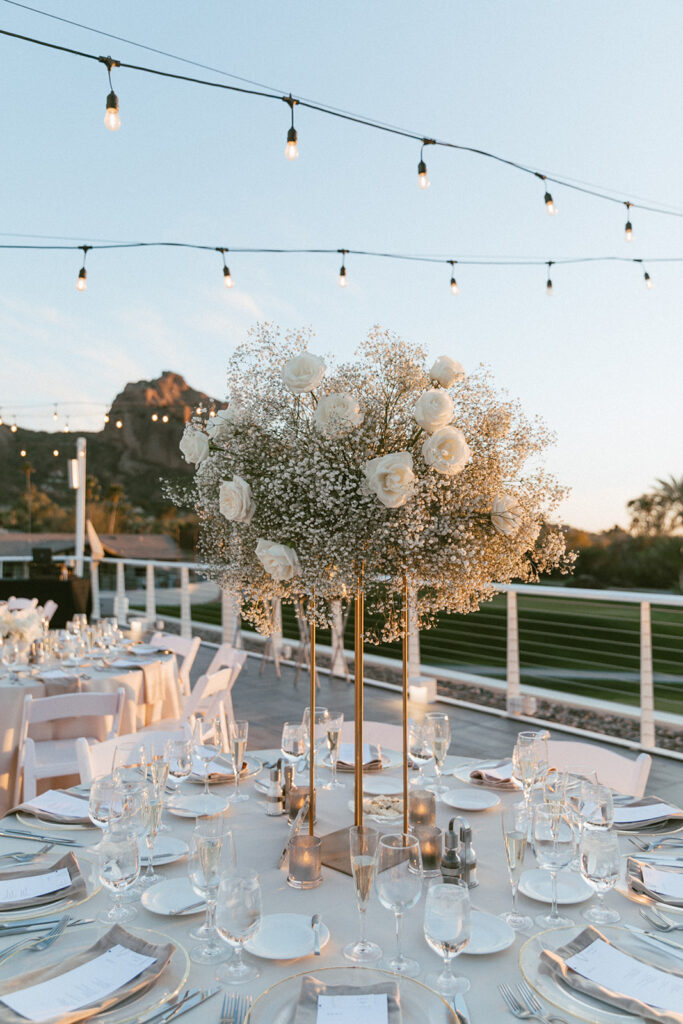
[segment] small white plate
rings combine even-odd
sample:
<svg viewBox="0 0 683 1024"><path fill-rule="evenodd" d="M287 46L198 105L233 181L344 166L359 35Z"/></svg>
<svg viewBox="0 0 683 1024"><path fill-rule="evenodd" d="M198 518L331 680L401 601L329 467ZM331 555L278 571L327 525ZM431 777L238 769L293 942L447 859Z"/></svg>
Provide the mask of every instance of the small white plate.
<svg viewBox="0 0 683 1024"><path fill-rule="evenodd" d="M499 763L500 759L480 762L471 762L455 768L452 773L455 778L470 785L483 788L494 789L511 792L517 791L521 788L519 784L513 780L506 782L490 782L482 780L472 779L469 774L476 769L481 769L486 770L494 767Z"/></svg>
<svg viewBox="0 0 683 1024"><path fill-rule="evenodd" d="M473 909L471 913L471 938L466 947L462 950L463 954L476 955L485 955L495 953L508 948L515 941L515 933L505 920L489 913Z"/></svg>
<svg viewBox="0 0 683 1024"><path fill-rule="evenodd" d="M222 812L229 806L229 801L212 794L206 795L202 793L200 795L184 797L173 803L167 803L166 808L171 814L183 818L194 818L204 816L211 816Z"/></svg>
<svg viewBox="0 0 683 1024"><path fill-rule="evenodd" d="M162 833L158 835L154 846L153 863L155 867L179 861L187 855L189 848L184 841L176 837ZM140 861L142 866L147 866L149 858L146 843L140 839L139 844Z"/></svg>
<svg viewBox="0 0 683 1024"><path fill-rule="evenodd" d="M493 793L488 792L475 789L453 789L446 792L441 799L448 806L458 809L474 811L485 810L496 806L500 804L500 798Z"/></svg>
<svg viewBox="0 0 683 1024"><path fill-rule="evenodd" d="M401 781L396 779L373 775L368 777L363 777L363 792L370 795L391 795L403 793L403 787Z"/></svg>
<svg viewBox="0 0 683 1024"><path fill-rule="evenodd" d="M587 883L576 873L569 871L562 871L558 873L557 881L558 905L568 905L584 902L592 897L593 891ZM530 898L546 904L552 904L552 893L550 873L541 869L532 869L523 872L519 885L519 891Z"/></svg>
<svg viewBox="0 0 683 1024"><path fill-rule="evenodd" d="M284 913L263 916L258 933L245 943L245 949L251 954L264 959L283 960L291 960L313 955L314 949L314 941L310 915ZM319 933L321 949L328 943L330 935L328 928L321 921Z"/></svg>
<svg viewBox="0 0 683 1024"><path fill-rule="evenodd" d="M142 905L150 912L164 916L192 916L205 912L205 903L193 910L185 911L179 914L177 909L199 903L200 899L186 878L174 878L162 881L143 891L141 898Z"/></svg>
<svg viewBox="0 0 683 1024"><path fill-rule="evenodd" d="M159 648L153 645L144 643L139 643L137 644L131 644L126 647L127 652L136 655L161 654Z"/></svg>

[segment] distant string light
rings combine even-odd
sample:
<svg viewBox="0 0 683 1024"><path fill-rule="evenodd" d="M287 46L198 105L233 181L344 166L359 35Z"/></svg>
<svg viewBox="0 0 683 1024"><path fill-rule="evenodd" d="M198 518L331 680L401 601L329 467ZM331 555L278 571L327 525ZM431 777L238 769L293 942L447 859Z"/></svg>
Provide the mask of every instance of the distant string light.
<svg viewBox="0 0 683 1024"><path fill-rule="evenodd" d="M157 422L159 418L157 413L153 413L151 416L152 423L153 422Z"/></svg>
<svg viewBox="0 0 683 1024"><path fill-rule="evenodd" d="M230 289L235 285L229 269L227 265L225 255L229 250L225 248L218 248L217 250L222 254L223 260L223 279L225 288Z"/></svg>
<svg viewBox="0 0 683 1024"><path fill-rule="evenodd" d="M630 218L630 210L632 205L630 202L626 202L625 204L627 211L627 219L625 227L625 240L628 244L632 241L633 237L633 231L632 224Z"/></svg>
<svg viewBox="0 0 683 1024"><path fill-rule="evenodd" d="M551 298L553 295L553 284L550 276L551 272L551 268L553 265L553 261L547 261L546 267L547 265L546 296Z"/></svg>
<svg viewBox="0 0 683 1024"><path fill-rule="evenodd" d="M25 449L21 449L20 454L21 457L24 458L27 456L27 450Z"/></svg>
<svg viewBox="0 0 683 1024"><path fill-rule="evenodd" d="M55 405L54 410L52 416L53 421L56 422L58 421L58 410L57 405Z"/></svg>
<svg viewBox="0 0 683 1024"><path fill-rule="evenodd" d="M459 294L460 289L455 277L455 273L454 268L457 261L449 261L451 268L450 288L451 292L455 295Z"/></svg>
<svg viewBox="0 0 683 1024"><path fill-rule="evenodd" d="M342 255L342 264L340 268L338 280L339 287L344 288L347 286L347 273L345 263L345 258L349 250L340 249L342 250L338 250Z"/></svg>
<svg viewBox="0 0 683 1024"><path fill-rule="evenodd" d="M107 56L107 58L100 58L107 68L110 91L106 100L106 110L104 119L104 123L107 129L113 132L119 131L121 123L118 98L113 89L111 78L111 71L113 67L119 67L120 63Z"/></svg>
<svg viewBox="0 0 683 1024"><path fill-rule="evenodd" d="M84 292L87 288L87 273L85 265L87 253L93 246L83 245L81 246L77 247L83 251L83 264L79 272L76 285L77 290Z"/></svg>
<svg viewBox="0 0 683 1024"><path fill-rule="evenodd" d="M422 140L422 144L420 152L420 160L418 164L418 186L421 190L425 190L429 188L431 183L428 177L427 166L424 160L424 147L428 145L435 145L435 140L426 138Z"/></svg>
<svg viewBox="0 0 683 1024"><path fill-rule="evenodd" d="M162 422L165 424L169 422L169 416L166 414L165 413L162 417Z"/></svg>
<svg viewBox="0 0 683 1024"><path fill-rule="evenodd" d="M123 428L123 424L122 420L118 419L117 419L115 423L115 428L119 430Z"/></svg>
<svg viewBox="0 0 683 1024"><path fill-rule="evenodd" d="M294 108L298 101L293 98L291 94L283 99L290 107L291 113L291 125L287 133L285 152L286 160L293 161L299 158L298 141L298 135L294 125Z"/></svg>
<svg viewBox="0 0 683 1024"><path fill-rule="evenodd" d="M54 457L58 457L60 453L59 451L60 450L55 448L55 449L52 450L52 454Z"/></svg>
<svg viewBox="0 0 683 1024"><path fill-rule="evenodd" d="M12 433L16 433L18 431L18 427L15 421L11 425L10 430Z"/></svg>

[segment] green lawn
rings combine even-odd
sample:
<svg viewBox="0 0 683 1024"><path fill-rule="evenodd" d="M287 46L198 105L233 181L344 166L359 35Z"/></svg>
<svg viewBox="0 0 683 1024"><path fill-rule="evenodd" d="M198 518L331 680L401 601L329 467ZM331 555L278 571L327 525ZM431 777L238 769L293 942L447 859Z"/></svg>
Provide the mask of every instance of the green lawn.
<svg viewBox="0 0 683 1024"><path fill-rule="evenodd" d="M639 605L532 596L518 596L520 660L523 683L637 705L639 701ZM451 667L504 680L506 657L506 596L500 595L472 615L443 615L436 629L421 633L421 658L425 665ZM654 673L673 677L671 681L656 682L655 697L658 710L683 713L683 610L652 605ZM220 603L193 605L192 612L195 621L220 624ZM283 632L286 638L298 638L298 630L292 605L283 605ZM401 658L399 643L368 648L368 652ZM345 639L347 648L353 649L353 614L349 615ZM178 608L160 607L157 613L168 616L178 615ZM329 631L318 630L318 642L329 645Z"/></svg>

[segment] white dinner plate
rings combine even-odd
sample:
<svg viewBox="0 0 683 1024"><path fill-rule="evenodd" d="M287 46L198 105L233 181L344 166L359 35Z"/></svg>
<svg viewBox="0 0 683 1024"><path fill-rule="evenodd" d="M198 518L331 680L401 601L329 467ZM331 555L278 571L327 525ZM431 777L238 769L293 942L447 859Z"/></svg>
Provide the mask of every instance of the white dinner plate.
<svg viewBox="0 0 683 1024"><path fill-rule="evenodd" d="M219 763L219 774L214 778L209 778L209 785L230 784L234 783L234 775L227 755L223 755L224 763ZM246 754L242 763L247 765L240 773L240 782L255 776L261 771L263 764L259 759ZM204 786L203 763L195 755L195 768L187 781ZM211 768L212 774L215 769Z"/></svg>
<svg viewBox="0 0 683 1024"><path fill-rule="evenodd" d="M251 954L264 959L283 960L297 959L314 954L314 940L310 916L301 914L283 913L263 916L258 932L245 943L245 949ZM330 935L328 928L321 922L319 931L321 949L328 943Z"/></svg>
<svg viewBox="0 0 683 1024"><path fill-rule="evenodd" d="M496 794L478 789L453 789L446 792L441 798L446 805L456 809L476 811L489 809L500 804L500 799Z"/></svg>
<svg viewBox="0 0 683 1024"><path fill-rule="evenodd" d="M193 916L205 912L205 905L202 901L201 906L194 909L177 913L181 908L194 905L200 902L200 898L192 887L188 879L184 878L175 878L164 880L143 891L141 898L142 905L151 912L163 916Z"/></svg>
<svg viewBox="0 0 683 1024"><path fill-rule="evenodd" d="M363 792L370 795L391 795L403 793L402 781L382 776L373 775L368 777L363 777Z"/></svg>
<svg viewBox="0 0 683 1024"><path fill-rule="evenodd" d="M593 891L587 883L576 873L569 871L559 871L557 878L557 901L559 905L569 905L584 902L592 897ZM532 869L523 872L519 885L519 891L530 898L546 904L552 904L552 891L550 873L541 869Z"/></svg>
<svg viewBox="0 0 683 1024"><path fill-rule="evenodd" d="M161 654L159 648L153 645L144 643L139 643L137 644L131 644L126 647L127 652L136 655Z"/></svg>
<svg viewBox="0 0 683 1024"><path fill-rule="evenodd" d="M27 827L41 831L45 830L56 831L79 831L96 829L92 823L87 824L54 822L41 819L29 813L16 812L16 821ZM84 806L87 812L88 803L84 800Z"/></svg>
<svg viewBox="0 0 683 1024"><path fill-rule="evenodd" d="M184 841L174 836L161 833L157 837L154 847L153 860L153 866L160 866L181 860L187 855L189 847ZM138 845L141 865L147 866L149 860L147 847L145 841L141 839Z"/></svg>
<svg viewBox="0 0 683 1024"><path fill-rule="evenodd" d="M183 797L172 803L167 803L166 808L171 814L183 818L193 818L205 816L211 816L223 812L229 805L228 799L219 797L213 794L206 795L202 793L195 796Z"/></svg>
<svg viewBox="0 0 683 1024"><path fill-rule="evenodd" d="M472 909L471 914L471 937L469 943L462 949L463 954L476 955L483 955L492 954L508 948L515 941L515 933L505 920L490 913Z"/></svg>

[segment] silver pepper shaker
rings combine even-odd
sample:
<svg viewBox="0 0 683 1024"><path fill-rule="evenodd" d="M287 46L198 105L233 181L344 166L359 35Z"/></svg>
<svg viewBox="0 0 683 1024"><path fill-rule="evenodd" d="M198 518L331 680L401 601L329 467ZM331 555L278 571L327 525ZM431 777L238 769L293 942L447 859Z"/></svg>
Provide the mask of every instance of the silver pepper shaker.
<svg viewBox="0 0 683 1024"><path fill-rule="evenodd" d="M290 791L294 783L295 768L293 764L286 764L283 769L282 784L282 788L284 803L284 808L286 812L289 812L289 797Z"/></svg>
<svg viewBox="0 0 683 1024"><path fill-rule="evenodd" d="M266 814L269 816L281 816L284 812L284 802L282 790L280 784L280 777L279 770L277 767L270 770L268 791L266 797Z"/></svg>
<svg viewBox="0 0 683 1024"><path fill-rule="evenodd" d="M479 883L476 875L477 863L476 853L472 845L472 829L470 823L464 818L460 818L460 841L462 845L460 853L461 869L461 877L470 889L478 886Z"/></svg>

